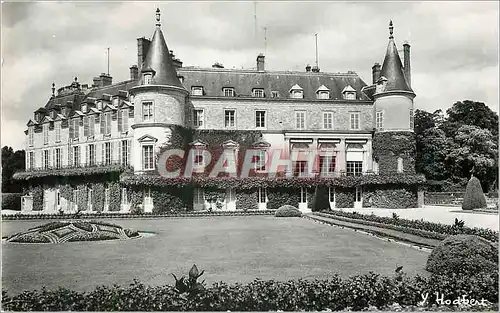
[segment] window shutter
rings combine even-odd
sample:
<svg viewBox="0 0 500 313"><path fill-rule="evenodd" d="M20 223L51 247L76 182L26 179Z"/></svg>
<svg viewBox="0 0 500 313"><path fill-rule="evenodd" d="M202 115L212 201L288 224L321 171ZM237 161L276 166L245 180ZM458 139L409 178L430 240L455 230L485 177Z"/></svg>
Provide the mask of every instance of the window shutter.
<svg viewBox="0 0 500 313"><path fill-rule="evenodd" d="M119 141L121 142L117 142L118 146L118 156L117 160L118 160L120 164L123 164L123 160L124 161L122 157L122 149L123 141Z"/></svg>
<svg viewBox="0 0 500 313"><path fill-rule="evenodd" d="M95 128L95 118L93 115L88 117L89 119L89 136L94 136Z"/></svg>
<svg viewBox="0 0 500 313"><path fill-rule="evenodd" d="M101 145L99 144L95 144L95 156L96 162L98 165L100 161L99 160Z"/></svg>
<svg viewBox="0 0 500 313"><path fill-rule="evenodd" d="M53 159L52 157L53 163L54 168L57 164L56 163L56 149L52 149Z"/></svg>
<svg viewBox="0 0 500 313"><path fill-rule="evenodd" d="M111 134L111 113L107 113L106 116L106 134Z"/></svg>
<svg viewBox="0 0 500 313"><path fill-rule="evenodd" d="M128 109L124 109L123 111L122 109L123 118L122 116L123 120L123 130L121 131L126 132L128 131L128 118L129 114L128 113Z"/></svg>
<svg viewBox="0 0 500 313"><path fill-rule="evenodd" d="M89 145L87 145L85 147L85 151L86 156L85 158L87 166L90 162L90 156Z"/></svg>
<svg viewBox="0 0 500 313"><path fill-rule="evenodd" d="M102 143L101 150L101 160L102 164L104 164L106 160L105 157L105 143Z"/></svg>
<svg viewBox="0 0 500 313"><path fill-rule="evenodd" d="M122 132L123 120L122 115L122 111L120 110L119 109L117 115L118 121L118 132L120 133Z"/></svg>
<svg viewBox="0 0 500 313"><path fill-rule="evenodd" d="M101 113L100 120L100 132L101 134L105 134L105 122L104 113Z"/></svg>
<svg viewBox="0 0 500 313"><path fill-rule="evenodd" d="M128 140L127 147L127 164L132 164L131 159L131 140Z"/></svg>
<svg viewBox="0 0 500 313"><path fill-rule="evenodd" d="M87 116L86 115L83 119L84 127L84 137L88 137L89 135L89 121Z"/></svg>
<svg viewBox="0 0 500 313"><path fill-rule="evenodd" d="M74 132L73 121L71 120L69 120L69 137L70 139L74 138Z"/></svg>
<svg viewBox="0 0 500 313"><path fill-rule="evenodd" d="M73 147L68 147L68 166L74 165L73 164Z"/></svg>
<svg viewBox="0 0 500 313"><path fill-rule="evenodd" d="M117 142L111 142L110 145L110 161L112 164L115 159L116 161L116 158L114 158L114 151L116 150L115 147L115 146Z"/></svg>
<svg viewBox="0 0 500 313"><path fill-rule="evenodd" d="M75 135L74 133L75 138L79 138L80 124L79 119L81 118L78 118L73 120L74 122L74 129Z"/></svg>

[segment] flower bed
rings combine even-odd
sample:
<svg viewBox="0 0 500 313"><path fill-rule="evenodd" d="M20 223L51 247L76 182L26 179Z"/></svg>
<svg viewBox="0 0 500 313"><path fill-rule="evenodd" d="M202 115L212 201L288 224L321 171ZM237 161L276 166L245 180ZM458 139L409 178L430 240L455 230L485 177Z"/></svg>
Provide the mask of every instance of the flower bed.
<svg viewBox="0 0 500 313"><path fill-rule="evenodd" d="M160 214L154 213L139 213L135 214L123 213L118 212L114 213L109 212L105 213L100 212L96 213L89 213L83 214L78 217L79 219L96 218L121 218L119 219L128 218L168 218L183 217L181 218L198 217L223 216L241 216L264 215L274 215L275 210L249 210L245 211L215 211L211 212L205 211L179 212L172 212ZM72 218L73 214L38 214L34 215L21 214L2 216L2 220L21 220L44 219L65 219Z"/></svg>
<svg viewBox="0 0 500 313"><path fill-rule="evenodd" d="M118 239L127 239L139 236L139 233L135 230L131 230L123 229L121 226L110 223L102 222L77 220L69 222L67 221L62 222L60 221L51 222L41 226L29 229L28 231L15 234L7 238L7 242L26 243L59 243L81 241L92 241Z"/></svg>
<svg viewBox="0 0 500 313"><path fill-rule="evenodd" d="M356 212L346 212L334 210L321 212L327 216L344 217L355 220L356 223L363 223L362 221L376 222L377 226L389 228L393 226L400 226L402 231L407 231L423 237L428 236L435 236L433 237L427 237L425 238L442 239L448 235L462 234L475 235L482 237L490 241L498 242L498 232L489 229L481 228L471 228L464 226L450 225L425 221L423 220L411 220L398 218L382 217L374 215L360 214ZM421 233L417 230L426 231Z"/></svg>
<svg viewBox="0 0 500 313"><path fill-rule="evenodd" d="M496 310L498 306L498 273L485 273L469 277L433 275L429 277L416 276L411 278L399 272L392 276L382 276L372 273L342 279L337 276L327 279L278 281L268 280L258 280L245 284L229 284L220 282L206 288L198 288L199 292L191 294L181 293L173 286L147 286L136 281L128 286L100 286L89 292L78 292L66 289L26 291L13 296L2 290L2 305L4 310L13 311L275 311L279 310L288 311L391 310L420 311L424 310L439 311L466 310ZM485 300L484 305L445 305L436 300L436 293L452 301L465 295L466 299ZM422 302L422 295L428 295L427 301Z"/></svg>

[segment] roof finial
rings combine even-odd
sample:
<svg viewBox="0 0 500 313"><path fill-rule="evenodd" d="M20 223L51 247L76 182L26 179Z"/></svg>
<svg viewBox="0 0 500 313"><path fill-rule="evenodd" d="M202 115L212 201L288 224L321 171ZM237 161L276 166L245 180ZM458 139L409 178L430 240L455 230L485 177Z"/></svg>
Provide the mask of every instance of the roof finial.
<svg viewBox="0 0 500 313"><path fill-rule="evenodd" d="M74 81L77 82L78 80L78 79L75 75Z"/></svg>
<svg viewBox="0 0 500 313"><path fill-rule="evenodd" d="M394 38L393 35L393 29L394 29L392 20L390 20L389 27L389 32L390 34L389 39L393 39Z"/></svg>
<svg viewBox="0 0 500 313"><path fill-rule="evenodd" d="M161 26L160 19L160 10L161 9L157 8L156 13L156 26L159 27Z"/></svg>
<svg viewBox="0 0 500 313"><path fill-rule="evenodd" d="M52 96L55 96L55 84L53 81L52 86Z"/></svg>

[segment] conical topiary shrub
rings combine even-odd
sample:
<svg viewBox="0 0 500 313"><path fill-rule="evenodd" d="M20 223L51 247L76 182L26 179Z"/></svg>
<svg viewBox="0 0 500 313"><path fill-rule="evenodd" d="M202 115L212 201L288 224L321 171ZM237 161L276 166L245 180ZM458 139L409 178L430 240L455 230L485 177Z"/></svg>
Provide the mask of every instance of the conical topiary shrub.
<svg viewBox="0 0 500 313"><path fill-rule="evenodd" d="M476 177L472 176L467 185L462 205L462 210L469 210L485 208L487 207L486 203L486 199L481 186L480 181Z"/></svg>
<svg viewBox="0 0 500 313"><path fill-rule="evenodd" d="M317 186L313 197L312 207L312 211L316 212L321 211L330 210L330 206L327 189L323 186Z"/></svg>

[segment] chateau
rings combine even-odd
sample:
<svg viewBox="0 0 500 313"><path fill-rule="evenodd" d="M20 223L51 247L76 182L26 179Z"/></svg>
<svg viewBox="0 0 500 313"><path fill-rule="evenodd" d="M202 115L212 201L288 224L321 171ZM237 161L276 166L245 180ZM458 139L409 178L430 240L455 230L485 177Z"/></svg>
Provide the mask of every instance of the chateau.
<svg viewBox="0 0 500 313"><path fill-rule="evenodd" d="M411 87L410 45L405 42L401 59L394 41L392 20L387 50L382 65L376 62L372 69L372 82L368 86L355 72L339 73L325 73L317 67L306 66L304 71L266 71L264 55L257 55L255 69L227 69L217 63L210 68L184 66L168 47L161 29L160 13L157 9L155 30L151 39L137 38L137 65L130 66L130 79L116 84L108 73L94 78L92 85L78 83L77 77L70 85L56 89L53 83L52 94L46 105L36 110L27 124L26 137L26 170L14 175L25 187L22 212L56 213L61 212L128 212L132 211L159 212L212 209L217 210L275 209L284 204L291 204L305 212L309 211L317 190L322 189L331 208L354 207L417 207L420 203L420 186L424 179L415 173L414 163L415 145L413 130L414 93ZM249 159L253 162L249 177L222 175L211 178L209 174L217 159L214 154L235 156L239 173L245 165L245 152L249 150L258 151ZM270 149L280 149L284 155L292 155L291 164L274 177L268 176ZM195 173L190 177L165 177L161 175L161 167L189 168ZM170 149L186 150L184 156L162 163L160 154ZM312 162L299 153L310 149L317 151L318 157Z"/></svg>

